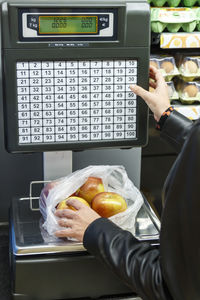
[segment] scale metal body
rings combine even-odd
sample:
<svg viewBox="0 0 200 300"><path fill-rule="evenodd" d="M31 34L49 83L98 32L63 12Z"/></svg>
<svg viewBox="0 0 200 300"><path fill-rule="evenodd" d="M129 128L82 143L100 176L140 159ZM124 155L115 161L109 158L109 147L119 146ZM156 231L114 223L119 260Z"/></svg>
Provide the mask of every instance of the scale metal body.
<svg viewBox="0 0 200 300"><path fill-rule="evenodd" d="M40 211L37 207L37 197L28 196L30 197L13 199L11 214L11 224L10 222L12 240L11 245L11 258L12 274L14 275L13 288L15 292L14 298L19 299L60 299L97 298L102 297L105 299L118 297L120 299L126 298L136 300L137 296L123 283L108 268L103 265L94 257L87 252L82 243L65 239L59 239L49 236L42 226L43 222ZM142 241L149 241L153 244L159 244L159 238L160 222L144 197L144 203L137 215L135 226L135 236Z"/></svg>
<svg viewBox="0 0 200 300"><path fill-rule="evenodd" d="M146 1L103 1L99 2L91 1L62 1L55 4L51 1L46 2L36 1L28 2L16 1L2 2L2 24L3 34L2 38L3 56L3 75L6 140L6 147L9 152L25 152L69 150L79 150L105 148L127 148L141 146L147 144L147 133L148 109L144 102L139 100L130 89L130 84L136 83L144 87L148 87L149 45L149 7Z"/></svg>
<svg viewBox="0 0 200 300"><path fill-rule="evenodd" d="M2 81L5 133L5 145L8 152L15 153L38 152L51 153L69 153L66 157L69 166L72 151L88 150L99 149L121 149L139 148L147 143L148 129L148 110L145 102L130 91L130 84L136 83L148 89L149 48L150 42L150 12L148 3L143 0L110 0L106 1L80 0L38 1L10 0L1 2ZM12 276L12 291L14 299L62 299L126 297L137 299L136 295L113 274L86 251L81 243L59 240L49 237L43 229L40 211L32 207L32 196L22 195L22 197L13 199L10 211L10 256ZM136 236L142 240L149 240L157 245L159 236L159 222L146 201L136 217ZM55 161L49 155L50 162ZM141 160L138 154L136 160ZM44 165L49 161L44 159ZM134 171L139 174L139 168ZM120 155L125 155L123 150Z"/></svg>

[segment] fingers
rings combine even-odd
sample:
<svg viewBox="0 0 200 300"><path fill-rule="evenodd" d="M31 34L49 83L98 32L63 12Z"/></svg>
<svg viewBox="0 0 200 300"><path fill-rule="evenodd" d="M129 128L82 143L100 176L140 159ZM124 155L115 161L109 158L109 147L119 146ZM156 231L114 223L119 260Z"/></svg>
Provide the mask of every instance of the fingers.
<svg viewBox="0 0 200 300"><path fill-rule="evenodd" d="M58 220L58 224L62 227L72 227L73 223L71 219L63 218L62 218Z"/></svg>
<svg viewBox="0 0 200 300"><path fill-rule="evenodd" d="M149 86L155 89L156 87L156 83L155 82L150 80L149 82Z"/></svg>
<svg viewBox="0 0 200 300"><path fill-rule="evenodd" d="M67 205L74 207L76 210L81 210L79 209L83 208L87 206L81 202L80 201L76 199L71 197L71 199L67 200Z"/></svg>
<svg viewBox="0 0 200 300"><path fill-rule="evenodd" d="M60 218L66 218L73 219L75 217L76 213L76 212L70 209L61 209L63 210L58 210L55 212L55 216L56 216Z"/></svg>
<svg viewBox="0 0 200 300"><path fill-rule="evenodd" d="M146 101L150 100L149 99L149 92L144 89L141 87L137 85L131 85L130 88L134 93L142 98Z"/></svg>
<svg viewBox="0 0 200 300"><path fill-rule="evenodd" d="M158 69L155 67L151 65L149 67L150 72L154 73L155 74Z"/></svg>
<svg viewBox="0 0 200 300"><path fill-rule="evenodd" d="M69 227L68 228L61 230L57 231L53 234L55 234L55 236L60 237L74 237L74 233L72 229Z"/></svg>
<svg viewBox="0 0 200 300"><path fill-rule="evenodd" d="M161 85L165 84L165 80L161 72L161 71L156 69L155 76L155 80L157 83L157 85Z"/></svg>
<svg viewBox="0 0 200 300"><path fill-rule="evenodd" d="M165 83L165 81L163 76L160 70L152 66L150 66L149 70L149 74L150 78L154 79L157 83L159 85L163 85L161 84Z"/></svg>
<svg viewBox="0 0 200 300"><path fill-rule="evenodd" d="M150 66L149 69L149 74L150 80L149 85L153 88L162 87L160 88L164 87L165 83L165 81L161 72L156 68L152 66ZM134 93L144 99L147 103L151 100L149 92L144 89L141 87L137 85L131 85L130 88Z"/></svg>
<svg viewBox="0 0 200 300"><path fill-rule="evenodd" d="M155 80L155 73L152 69L151 71L151 67L149 70L149 77L154 80Z"/></svg>

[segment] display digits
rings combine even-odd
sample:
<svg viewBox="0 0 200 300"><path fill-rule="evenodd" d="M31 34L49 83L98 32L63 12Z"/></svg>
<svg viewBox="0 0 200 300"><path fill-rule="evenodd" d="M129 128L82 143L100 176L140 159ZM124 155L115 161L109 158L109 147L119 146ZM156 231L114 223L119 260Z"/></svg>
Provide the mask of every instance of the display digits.
<svg viewBox="0 0 200 300"><path fill-rule="evenodd" d="M92 21L92 17L82 17L81 22L81 27L84 28L91 28L93 25Z"/></svg>
<svg viewBox="0 0 200 300"><path fill-rule="evenodd" d="M66 28L67 26L67 21L66 17L54 17L54 21L51 26L52 26L52 29L57 28Z"/></svg>
<svg viewBox="0 0 200 300"><path fill-rule="evenodd" d="M40 16L39 19L39 33L42 34L50 34L52 33L57 34L61 33L62 34L76 34L93 33L97 34L98 21L98 17L96 16L85 16L71 15L69 16Z"/></svg>

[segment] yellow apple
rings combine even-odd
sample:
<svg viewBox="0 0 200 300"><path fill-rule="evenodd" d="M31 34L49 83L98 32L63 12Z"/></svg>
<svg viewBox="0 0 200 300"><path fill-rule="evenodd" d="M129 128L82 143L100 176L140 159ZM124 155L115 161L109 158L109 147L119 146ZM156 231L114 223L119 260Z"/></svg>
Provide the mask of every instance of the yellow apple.
<svg viewBox="0 0 200 300"><path fill-rule="evenodd" d="M68 209L76 210L75 208L67 204L67 201L71 199L75 199L78 200L87 206L90 206L87 201L80 197L75 196L71 196L67 198L58 203L58 205L56 207L57 210Z"/></svg>
<svg viewBox="0 0 200 300"><path fill-rule="evenodd" d="M127 205L125 199L120 195L116 193L112 192L101 192L94 197L91 204L92 209L93 209L102 217L103 217L107 218L124 211L127 209Z"/></svg>
<svg viewBox="0 0 200 300"><path fill-rule="evenodd" d="M104 192L104 186L101 178L95 177L88 177L87 181L77 190L76 195L79 197L84 198L90 205L92 200L98 193Z"/></svg>

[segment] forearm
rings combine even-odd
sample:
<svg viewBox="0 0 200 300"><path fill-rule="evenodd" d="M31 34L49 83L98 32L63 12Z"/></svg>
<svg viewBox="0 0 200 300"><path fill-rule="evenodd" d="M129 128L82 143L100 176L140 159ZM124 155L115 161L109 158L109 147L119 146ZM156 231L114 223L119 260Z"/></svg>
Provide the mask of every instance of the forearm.
<svg viewBox="0 0 200 300"><path fill-rule="evenodd" d="M87 250L105 264L116 274L135 292L145 300L167 300L171 299L165 287L161 272L159 258L159 250L155 247L151 246L150 243L140 242L130 233L121 229L117 226L108 220L102 218L95 221L88 227L84 236L84 245Z"/></svg>
<svg viewBox="0 0 200 300"><path fill-rule="evenodd" d="M164 123L161 132L161 138L162 138L167 141L170 145L172 145L174 149L179 153L181 149L188 135L188 134L193 126L193 122L175 110L167 117L167 118Z"/></svg>

